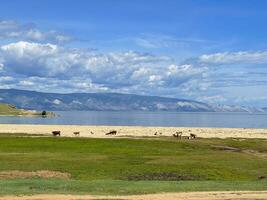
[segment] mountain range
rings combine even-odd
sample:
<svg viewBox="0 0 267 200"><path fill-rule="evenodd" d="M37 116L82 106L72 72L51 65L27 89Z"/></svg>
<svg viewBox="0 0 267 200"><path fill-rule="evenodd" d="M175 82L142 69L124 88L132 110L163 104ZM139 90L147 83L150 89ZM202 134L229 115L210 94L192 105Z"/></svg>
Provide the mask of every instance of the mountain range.
<svg viewBox="0 0 267 200"><path fill-rule="evenodd" d="M192 112L266 112L267 108L258 108L239 106L217 105L213 105L192 100L187 100L183 99L152 96L146 96L130 94L110 93L71 93L67 94L53 93L45 93L32 91L12 89L0 89L0 102L14 105L19 108L27 109L40 110L64 111L77 110L122 111L163 111Z"/></svg>

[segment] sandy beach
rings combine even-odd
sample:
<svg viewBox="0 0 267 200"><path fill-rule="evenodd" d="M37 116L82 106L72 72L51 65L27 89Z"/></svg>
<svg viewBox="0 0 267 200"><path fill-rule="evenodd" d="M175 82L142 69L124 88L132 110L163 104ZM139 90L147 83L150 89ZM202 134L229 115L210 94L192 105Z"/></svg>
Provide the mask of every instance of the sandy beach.
<svg viewBox="0 0 267 200"><path fill-rule="evenodd" d="M109 138L112 137L152 137L167 136L171 136L178 131L182 131L183 136L187 136L191 133L195 134L199 137L206 138L267 138L267 129L258 129L236 128L205 128L173 127L152 127L130 126L90 126L68 125L30 125L8 124L0 124L0 133L17 133L40 134L51 134L52 131L61 131L61 136L70 137L78 137L73 134L75 132L80 132L79 137ZM117 135L107 135L105 134L113 130L117 130Z"/></svg>

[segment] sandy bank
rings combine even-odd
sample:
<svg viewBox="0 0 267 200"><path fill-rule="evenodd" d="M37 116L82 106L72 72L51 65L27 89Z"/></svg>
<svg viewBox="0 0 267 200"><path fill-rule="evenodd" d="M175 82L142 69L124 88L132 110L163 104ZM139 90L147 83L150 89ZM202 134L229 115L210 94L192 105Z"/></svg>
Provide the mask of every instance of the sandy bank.
<svg viewBox="0 0 267 200"><path fill-rule="evenodd" d="M171 136L177 131L182 131L184 136L188 136L191 132L195 134L199 137L208 138L225 138L229 137L240 138L267 138L267 129L253 129L231 128L202 128L168 127L151 127L129 126L89 126L67 125L29 125L7 124L0 124L0 133L18 133L41 134L51 134L52 131L61 131L61 136L75 137L73 132L80 132L80 137L92 137L96 138L113 137L130 137L134 136L136 137L151 136L155 137L162 136ZM117 130L117 136L104 135L111 130Z"/></svg>

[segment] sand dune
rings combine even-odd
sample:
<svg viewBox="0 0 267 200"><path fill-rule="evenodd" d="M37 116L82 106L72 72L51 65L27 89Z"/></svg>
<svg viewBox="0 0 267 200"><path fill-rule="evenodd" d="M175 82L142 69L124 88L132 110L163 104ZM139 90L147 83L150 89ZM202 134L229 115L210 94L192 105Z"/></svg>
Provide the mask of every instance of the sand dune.
<svg viewBox="0 0 267 200"><path fill-rule="evenodd" d="M57 130L61 131L61 135L69 137L75 137L73 132L80 132L80 137L93 137L97 138L114 137L138 137L151 136L155 137L162 136L171 136L177 131L182 131L184 136L188 136L191 132L195 134L199 137L208 138L225 138L229 137L240 138L267 138L267 129L254 129L232 128L199 128L177 127L151 127L129 126L89 126L67 125L29 125L7 124L0 124L0 133L18 133L41 134L51 134L51 132ZM104 135L111 130L117 130L117 136Z"/></svg>

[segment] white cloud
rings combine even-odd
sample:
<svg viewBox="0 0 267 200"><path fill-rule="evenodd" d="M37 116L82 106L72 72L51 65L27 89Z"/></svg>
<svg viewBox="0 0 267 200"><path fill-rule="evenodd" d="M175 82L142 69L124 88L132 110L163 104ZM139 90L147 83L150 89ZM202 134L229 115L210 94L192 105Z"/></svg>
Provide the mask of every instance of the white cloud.
<svg viewBox="0 0 267 200"><path fill-rule="evenodd" d="M20 82L19 80L19 85L24 86L33 86L34 84L34 82L26 80L21 80Z"/></svg>
<svg viewBox="0 0 267 200"><path fill-rule="evenodd" d="M214 64L218 64L237 63L256 63L260 64L263 63L267 63L267 51L261 51L253 52L241 51L239 52L229 52L210 54L205 54L199 57L199 61L201 62Z"/></svg>
<svg viewBox="0 0 267 200"><path fill-rule="evenodd" d="M144 53L140 53L132 51L116 53L113 52L104 54L93 51L81 49L76 49L66 48L55 44L47 43L43 44L39 43L20 41L21 42L11 43L0 47L0 58L2 65L2 74L6 76L11 76L16 77L17 81L8 83L9 87L31 88L35 89L52 91L60 89L74 91L104 91L127 92L134 93L145 92L153 94L155 92L172 87L175 88L191 79L194 76L200 76L204 69L200 68L196 68L192 65L176 65L169 57Z"/></svg>
<svg viewBox="0 0 267 200"><path fill-rule="evenodd" d="M167 71L166 73L168 76L183 77L197 75L201 73L206 70L207 70L207 67L199 68L194 67L192 64L178 65L173 64L169 66Z"/></svg>
<svg viewBox="0 0 267 200"><path fill-rule="evenodd" d="M216 44L214 41L206 40L195 38L178 38L174 36L170 35L154 34L142 34L137 37L133 38L131 38L138 46L149 49L169 48L173 47L178 48L188 48L194 46L198 46L205 45L209 44L209 46L212 44Z"/></svg>
<svg viewBox="0 0 267 200"><path fill-rule="evenodd" d="M61 43L68 42L72 40L72 37L69 36L58 32L53 30L46 31L42 31L36 28L36 26L32 24L21 24L15 21L9 20L3 20L1 21L0 22L0 38L3 39L8 39L23 40L39 42L50 42Z"/></svg>
<svg viewBox="0 0 267 200"><path fill-rule="evenodd" d="M212 96L202 96L197 99L200 101L201 101L214 104L215 103L222 103L226 101L227 99L224 97L220 95L216 95Z"/></svg>
<svg viewBox="0 0 267 200"><path fill-rule="evenodd" d="M5 82L12 81L15 79L13 77L9 76L1 76L0 78L0 82Z"/></svg>

